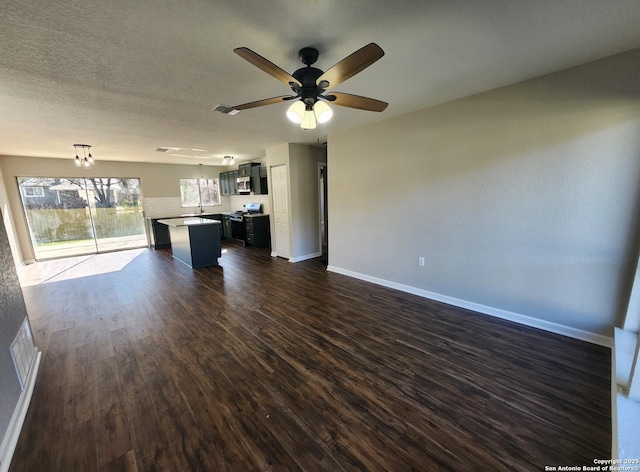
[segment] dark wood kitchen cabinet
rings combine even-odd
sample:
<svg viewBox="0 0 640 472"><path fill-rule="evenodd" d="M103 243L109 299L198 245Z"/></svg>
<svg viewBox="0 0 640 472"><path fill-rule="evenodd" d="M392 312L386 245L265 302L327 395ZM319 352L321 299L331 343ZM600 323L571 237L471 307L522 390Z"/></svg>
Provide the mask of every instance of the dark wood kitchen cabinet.
<svg viewBox="0 0 640 472"><path fill-rule="evenodd" d="M221 194L223 196L229 196L231 192L230 183L229 184L230 178L229 172L221 172L219 177Z"/></svg>
<svg viewBox="0 0 640 472"><path fill-rule="evenodd" d="M264 195L268 194L267 175L267 170L266 166L261 165L252 168L251 182L253 193L256 195Z"/></svg>
<svg viewBox="0 0 640 472"><path fill-rule="evenodd" d="M239 174L239 170L233 171L221 172L219 178L220 180L221 196L238 195L237 181Z"/></svg>
<svg viewBox="0 0 640 472"><path fill-rule="evenodd" d="M221 228L220 233L221 239L225 239L224 226L224 215L220 214L205 214L207 215L202 215L202 218L210 219L219 221L221 224Z"/></svg>
<svg viewBox="0 0 640 472"><path fill-rule="evenodd" d="M207 266L218 265L218 258L221 257L221 247L220 243L221 237L221 222L210 218L186 217L177 218L161 219L159 222L168 226L172 245L172 256L194 269Z"/></svg>
<svg viewBox="0 0 640 472"><path fill-rule="evenodd" d="M223 239L229 240L233 238L232 229L232 222L229 216L230 215L224 215L223 218L223 228L222 226L223 234Z"/></svg>
<svg viewBox="0 0 640 472"><path fill-rule="evenodd" d="M245 240L247 246L263 247L270 247L270 234L269 215L264 215L250 216L248 215L244 217L246 238Z"/></svg>
<svg viewBox="0 0 640 472"><path fill-rule="evenodd" d="M238 168L238 176L241 177L252 177L252 170L254 167L258 167L261 165L258 163L246 163L244 164L240 164Z"/></svg>
<svg viewBox="0 0 640 472"><path fill-rule="evenodd" d="M153 245L154 249L166 249L171 247L171 243L169 229L166 225L158 222L158 219L151 219L151 226L153 238Z"/></svg>
<svg viewBox="0 0 640 472"><path fill-rule="evenodd" d="M235 195L239 194L238 189L237 181L239 176L239 172L240 171L236 170L230 172L230 184L231 195Z"/></svg>

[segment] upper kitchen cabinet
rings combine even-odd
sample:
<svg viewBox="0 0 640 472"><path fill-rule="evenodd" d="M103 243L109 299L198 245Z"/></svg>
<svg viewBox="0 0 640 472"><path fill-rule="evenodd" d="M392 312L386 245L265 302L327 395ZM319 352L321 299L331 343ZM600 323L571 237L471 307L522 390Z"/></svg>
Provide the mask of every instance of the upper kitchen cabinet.
<svg viewBox="0 0 640 472"><path fill-rule="evenodd" d="M256 167L259 167L261 165L258 163L243 163L245 164L240 164L238 168L238 177L252 177L252 169Z"/></svg>
<svg viewBox="0 0 640 472"><path fill-rule="evenodd" d="M230 186L231 194L235 195L239 194L237 181L239 176L239 170L235 170L230 172L231 178Z"/></svg>
<svg viewBox="0 0 640 472"><path fill-rule="evenodd" d="M237 184L237 180L239 175L239 170L229 171L220 173L220 181L221 195L224 196L234 195L238 194Z"/></svg>
<svg viewBox="0 0 640 472"><path fill-rule="evenodd" d="M258 165L260 166L254 166L251 170L251 182L253 193L256 195L264 195L268 194L267 175L267 166Z"/></svg>
<svg viewBox="0 0 640 472"><path fill-rule="evenodd" d="M231 194L230 179L230 172L221 172L219 177L220 183L221 195L224 196L228 196Z"/></svg>
<svg viewBox="0 0 640 472"><path fill-rule="evenodd" d="M238 179L247 177L251 179L251 187L255 195L264 195L268 194L267 185L267 167L259 163L245 163L240 165L237 170L227 171L220 173L220 187L222 196L239 195L238 183Z"/></svg>

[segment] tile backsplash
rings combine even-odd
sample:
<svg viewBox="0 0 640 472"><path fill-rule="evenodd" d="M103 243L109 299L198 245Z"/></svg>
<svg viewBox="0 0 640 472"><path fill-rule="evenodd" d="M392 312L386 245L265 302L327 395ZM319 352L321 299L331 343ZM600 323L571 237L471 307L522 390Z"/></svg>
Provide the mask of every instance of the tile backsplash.
<svg viewBox="0 0 640 472"><path fill-rule="evenodd" d="M244 205L248 203L262 203L262 213L269 213L269 195L234 195L229 197L223 197L223 206L228 202L229 202L227 206L228 210L223 210L232 212L242 210Z"/></svg>
<svg viewBox="0 0 640 472"><path fill-rule="evenodd" d="M143 203L145 216L150 217L176 216L185 213L190 213L197 208L183 208L181 204L181 197L157 197L155 198L144 198Z"/></svg>
<svg viewBox="0 0 640 472"><path fill-rule="evenodd" d="M143 200L144 213L146 217L162 217L177 216L187 213L195 213L199 212L199 207L182 207L181 201L181 197L150 197ZM234 195L232 196L222 197L222 205L216 206L205 206L204 211L210 213L224 213L242 210L245 203L261 203L263 213L269 213L269 200L268 195Z"/></svg>

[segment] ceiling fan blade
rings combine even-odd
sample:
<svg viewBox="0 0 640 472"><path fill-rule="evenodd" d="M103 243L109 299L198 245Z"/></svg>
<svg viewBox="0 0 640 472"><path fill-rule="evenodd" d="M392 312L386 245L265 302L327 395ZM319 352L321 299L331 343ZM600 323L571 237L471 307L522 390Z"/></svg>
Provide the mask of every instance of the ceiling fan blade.
<svg viewBox="0 0 640 472"><path fill-rule="evenodd" d="M324 80L329 81L329 86L333 88L366 68L384 56L384 52L376 43L370 43L348 56L344 59L336 64L325 72L317 79L316 84Z"/></svg>
<svg viewBox="0 0 640 472"><path fill-rule="evenodd" d="M279 96L260 100L243 104L233 106L234 109L239 110L243 110L263 106L278 103L286 100L290 100L296 97L285 95L283 96Z"/></svg>
<svg viewBox="0 0 640 472"><path fill-rule="evenodd" d="M333 92L326 97L332 104L369 111L382 112L388 107L388 103L378 100L366 97L344 93ZM336 100L331 100L332 95Z"/></svg>
<svg viewBox="0 0 640 472"><path fill-rule="evenodd" d="M234 52L249 62L275 78L287 85L291 82L301 86L300 82L291 75L265 58L245 47L241 47L234 49Z"/></svg>

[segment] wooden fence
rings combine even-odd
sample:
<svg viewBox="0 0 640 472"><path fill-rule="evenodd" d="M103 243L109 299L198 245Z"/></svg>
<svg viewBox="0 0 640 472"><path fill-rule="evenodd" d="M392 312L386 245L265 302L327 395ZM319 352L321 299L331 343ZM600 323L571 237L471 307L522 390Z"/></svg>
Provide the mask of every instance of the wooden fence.
<svg viewBox="0 0 640 472"><path fill-rule="evenodd" d="M144 234L144 222L140 208L130 208L118 207L116 208L93 208L91 216L88 208L72 209L51 209L25 210L33 240L35 245L64 241L72 241L93 239L94 233L91 222L92 215L95 228L95 237L100 238L106 238Z"/></svg>

